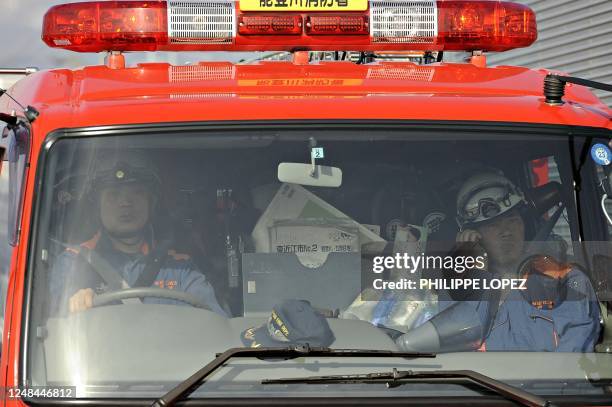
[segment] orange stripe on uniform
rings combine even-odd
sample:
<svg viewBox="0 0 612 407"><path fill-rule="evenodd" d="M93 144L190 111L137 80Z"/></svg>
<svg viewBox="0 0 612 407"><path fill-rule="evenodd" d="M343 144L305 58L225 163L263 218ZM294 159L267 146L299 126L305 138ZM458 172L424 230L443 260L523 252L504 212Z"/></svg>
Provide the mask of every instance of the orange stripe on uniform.
<svg viewBox="0 0 612 407"><path fill-rule="evenodd" d="M558 262L549 256L540 256L533 260L533 271L540 273L552 278L556 279L560 279L565 277L572 269L571 265ZM527 274L527 279L529 276Z"/></svg>
<svg viewBox="0 0 612 407"><path fill-rule="evenodd" d="M81 248L86 248L90 250L94 250L97 245L99 241L100 237L100 232L97 232L94 236L94 237L87 241L82 243L77 247L69 247L64 250L78 255L81 251Z"/></svg>
<svg viewBox="0 0 612 407"><path fill-rule="evenodd" d="M80 248L69 247L65 249L65 251L73 253L78 255L80 252Z"/></svg>
<svg viewBox="0 0 612 407"><path fill-rule="evenodd" d="M98 232L93 236L93 238L81 244L80 246L91 250L95 249L100 239L102 233Z"/></svg>
<svg viewBox="0 0 612 407"><path fill-rule="evenodd" d="M174 250L169 250L168 253L174 260L189 260L190 258L190 256L186 254L180 253L178 253Z"/></svg>

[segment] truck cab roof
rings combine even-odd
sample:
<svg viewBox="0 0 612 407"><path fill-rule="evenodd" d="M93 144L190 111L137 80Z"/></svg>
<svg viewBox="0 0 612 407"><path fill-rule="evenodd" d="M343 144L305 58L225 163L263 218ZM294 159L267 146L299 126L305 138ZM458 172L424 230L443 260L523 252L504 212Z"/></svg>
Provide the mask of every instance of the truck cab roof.
<svg viewBox="0 0 612 407"><path fill-rule="evenodd" d="M261 61L244 65L220 62L208 62L195 65L175 66L163 63L141 64L123 69L112 69L106 66L92 66L74 70L62 69L40 72L29 76L15 85L11 94L24 105L29 104L40 110L42 118L51 128L187 121L322 119L355 119L492 121L559 124L610 128L610 110L588 90L580 86L567 84L563 106L551 106L545 103L543 92L543 80L550 71L508 66L478 67L468 63L439 63L420 65L407 62L381 62L370 64L357 64L341 61L322 62L302 65L284 61Z"/></svg>

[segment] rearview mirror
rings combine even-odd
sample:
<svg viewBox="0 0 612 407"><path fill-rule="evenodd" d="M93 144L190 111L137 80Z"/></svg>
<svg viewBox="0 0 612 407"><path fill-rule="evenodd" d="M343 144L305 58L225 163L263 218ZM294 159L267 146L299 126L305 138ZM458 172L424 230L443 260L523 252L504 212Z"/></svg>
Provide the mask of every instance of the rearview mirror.
<svg viewBox="0 0 612 407"><path fill-rule="evenodd" d="M340 168L326 166L316 165L314 167L310 164L298 163L280 163L278 167L278 179L280 182L311 186L328 187L339 187L342 183L342 172Z"/></svg>

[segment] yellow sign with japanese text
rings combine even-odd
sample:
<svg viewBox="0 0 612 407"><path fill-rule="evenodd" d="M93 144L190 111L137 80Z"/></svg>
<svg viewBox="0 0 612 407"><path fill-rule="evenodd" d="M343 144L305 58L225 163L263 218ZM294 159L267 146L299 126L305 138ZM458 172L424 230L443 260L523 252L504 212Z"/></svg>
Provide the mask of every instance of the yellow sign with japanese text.
<svg viewBox="0 0 612 407"><path fill-rule="evenodd" d="M240 0L239 5L241 11L331 11L363 11L367 10L368 4L368 0Z"/></svg>

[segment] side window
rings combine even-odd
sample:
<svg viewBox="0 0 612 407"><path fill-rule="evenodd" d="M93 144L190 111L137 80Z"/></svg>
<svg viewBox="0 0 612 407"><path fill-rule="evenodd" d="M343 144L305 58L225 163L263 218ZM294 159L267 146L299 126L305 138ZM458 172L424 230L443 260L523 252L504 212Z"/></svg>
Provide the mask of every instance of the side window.
<svg viewBox="0 0 612 407"><path fill-rule="evenodd" d="M29 148L29 130L24 125L13 128L0 128L2 136L0 147L3 153L0 171L0 338L2 337L10 261L11 248L17 241L19 233L18 227L20 218L23 189L23 184Z"/></svg>
<svg viewBox="0 0 612 407"><path fill-rule="evenodd" d="M8 202L8 194L9 176L7 159L8 141L6 137L0 140L0 150L2 154L0 165L0 256L0 337L2 337L4 324L4 318L10 261L10 251L11 247L9 244L7 232ZM0 133L4 130L4 123L0 123Z"/></svg>
<svg viewBox="0 0 612 407"><path fill-rule="evenodd" d="M555 182L562 183L557 164L554 155L533 160L529 164L531 180L531 187L536 187L544 185L550 182ZM567 210L565 209L556 223L551 233L551 237L564 240L567 244L568 250L567 255L573 255L572 239L571 230L567 214ZM555 206L549 210L545 216L552 217L558 207Z"/></svg>
<svg viewBox="0 0 612 407"><path fill-rule="evenodd" d="M19 228L21 215L26 165L28 158L30 137L28 128L23 125L10 129L6 128L2 137L7 139L8 145L6 156L8 163L9 182L8 187L8 203L7 236L9 243L14 246L18 241L20 232Z"/></svg>

